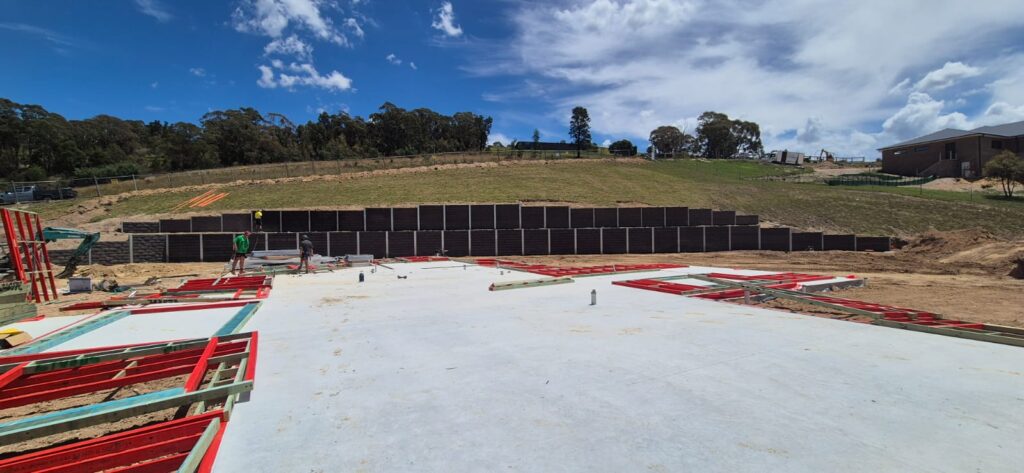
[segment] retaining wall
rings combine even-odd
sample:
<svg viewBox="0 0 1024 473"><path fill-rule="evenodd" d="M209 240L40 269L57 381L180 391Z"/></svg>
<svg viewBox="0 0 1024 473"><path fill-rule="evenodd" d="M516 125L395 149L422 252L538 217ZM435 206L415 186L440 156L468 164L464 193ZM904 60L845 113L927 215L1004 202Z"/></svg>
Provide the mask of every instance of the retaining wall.
<svg viewBox="0 0 1024 473"><path fill-rule="evenodd" d="M887 237L870 237L851 235L827 235L817 232L801 232L786 228L759 228L759 216L720 210L667 207L571 208L564 206L523 206L519 204L457 204L351 210L264 210L262 231L252 234L253 250L297 249L301 233L309 235L319 253L327 255L366 254L383 257L445 254L452 257L581 254L632 254L750 250L795 251L813 250L890 251L892 241ZM254 230L252 213L234 213L181 219L164 219L157 222L125 222L121 229L130 236L127 242L99 242L87 257L85 263L108 264L156 262L227 262L231 256L231 237L241 231ZM72 250L55 250L50 252L54 264L64 265Z"/></svg>
<svg viewBox="0 0 1024 473"><path fill-rule="evenodd" d="M425 205L416 207L370 208L359 210L326 211L320 210L264 210L262 232L401 231L434 230L613 228L701 226L759 225L758 215L738 215L734 212L678 207L571 208L564 206L522 206L518 204L482 204L456 205ZM123 222L122 232L131 234L233 232L256 230L252 214L235 214L196 216L189 219L164 219L157 222Z"/></svg>
<svg viewBox="0 0 1024 473"><path fill-rule="evenodd" d="M856 251L889 251L891 243L889 237L862 237L796 232L789 228L768 228L735 225L721 226L598 228L497 229L455 230L254 233L251 238L252 250L298 249L300 234L309 235L318 253L333 256L352 254L372 254L377 257L425 256L443 254L451 257L586 254L628 254L675 253L746 250L794 251L840 249ZM228 262L231 256L232 233L159 234L131 235L127 242L99 242L86 261L95 264L110 264L152 262ZM72 250L54 250L49 253L55 264L63 264Z"/></svg>

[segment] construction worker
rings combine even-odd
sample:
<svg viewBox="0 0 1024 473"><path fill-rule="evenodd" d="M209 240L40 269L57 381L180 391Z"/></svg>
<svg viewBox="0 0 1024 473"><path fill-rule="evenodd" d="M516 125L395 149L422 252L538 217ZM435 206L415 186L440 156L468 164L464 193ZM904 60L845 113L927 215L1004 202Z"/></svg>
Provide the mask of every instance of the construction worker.
<svg viewBox="0 0 1024 473"><path fill-rule="evenodd" d="M300 243L300 263L296 271L301 271L304 265L306 274L310 273L310 259L314 252L314 247L308 236L309 235L302 235Z"/></svg>
<svg viewBox="0 0 1024 473"><path fill-rule="evenodd" d="M261 209L255 211L253 216L254 220L254 224L256 231L261 232L262 230L262 221L263 213Z"/></svg>
<svg viewBox="0 0 1024 473"><path fill-rule="evenodd" d="M249 252L250 246L249 236L250 236L252 232L246 231L244 233L239 235L234 238L232 243L233 255L231 270L231 274L235 275L235 268L237 264L239 276L244 272L244 266L246 257Z"/></svg>

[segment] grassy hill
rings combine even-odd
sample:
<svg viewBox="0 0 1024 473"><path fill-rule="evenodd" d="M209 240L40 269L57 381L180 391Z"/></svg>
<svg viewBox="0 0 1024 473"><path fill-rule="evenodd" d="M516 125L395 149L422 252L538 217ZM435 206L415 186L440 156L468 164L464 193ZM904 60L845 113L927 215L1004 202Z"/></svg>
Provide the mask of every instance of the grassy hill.
<svg viewBox="0 0 1024 473"><path fill-rule="evenodd" d="M806 229L904 236L931 230L981 228L1006 237L1024 236L1024 199L1011 201L955 192L900 188L831 187L819 184L766 181L758 177L798 172L792 168L749 162L684 160L659 162L602 160L556 161L490 163L459 167L434 166L422 168L308 178L233 183L125 194L117 198L105 197L107 210L92 221L104 218L169 214L176 205L212 187L231 194L201 211L214 212L260 208L320 208L479 202L561 202L577 205L613 206L617 204L677 205L729 209L760 215L764 221ZM67 212L88 204L80 201L33 205L56 225Z"/></svg>

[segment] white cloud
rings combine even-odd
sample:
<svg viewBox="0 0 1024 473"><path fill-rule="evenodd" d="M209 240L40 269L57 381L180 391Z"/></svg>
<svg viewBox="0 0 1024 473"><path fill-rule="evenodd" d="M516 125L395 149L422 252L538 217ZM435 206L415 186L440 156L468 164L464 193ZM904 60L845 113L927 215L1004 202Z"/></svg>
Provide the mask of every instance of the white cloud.
<svg viewBox="0 0 1024 473"><path fill-rule="evenodd" d="M277 84L274 79L274 73L272 67L261 65L257 67L261 72L261 78L257 81L257 85L263 88L276 88Z"/></svg>
<svg viewBox="0 0 1024 473"><path fill-rule="evenodd" d="M267 36L275 39L282 37L287 28L294 27L308 32L318 39L340 45L349 45L348 39L335 25L332 19L323 13L322 7L335 8L337 4L323 0L243 0L232 16L234 28L239 31ZM363 31L354 19L350 18L342 22L358 37L362 37Z"/></svg>
<svg viewBox="0 0 1024 473"><path fill-rule="evenodd" d="M455 23L455 16L452 3L446 0L437 11L435 18L431 26L435 29L442 31L446 36L453 37L460 37L463 33L462 27Z"/></svg>
<svg viewBox="0 0 1024 473"><path fill-rule="evenodd" d="M613 142L609 139L605 139L601 144L601 147L605 147L605 148L609 147L612 143Z"/></svg>
<svg viewBox="0 0 1024 473"><path fill-rule="evenodd" d="M415 63L410 61L409 64L410 68L414 70L418 70L418 68Z"/></svg>
<svg viewBox="0 0 1024 473"><path fill-rule="evenodd" d="M904 94L909 90L910 84L910 78L904 78L903 80L894 86L889 90L889 95L898 95L900 96Z"/></svg>
<svg viewBox="0 0 1024 473"><path fill-rule="evenodd" d="M995 102L986 109L983 116L979 118L978 125L993 125L1020 121L1024 121L1024 105L1014 106L1005 102Z"/></svg>
<svg viewBox="0 0 1024 473"><path fill-rule="evenodd" d="M159 86L159 82L157 81L155 81L151 83L150 86L152 89L157 89Z"/></svg>
<svg viewBox="0 0 1024 473"><path fill-rule="evenodd" d="M189 71L192 75L199 77L205 77L207 73L206 72L204 68L198 67L193 67L195 68L190 68Z"/></svg>
<svg viewBox="0 0 1024 473"><path fill-rule="evenodd" d="M986 93L968 98L965 110L1004 101L1008 106L993 109L1007 116L1024 102L1024 55L1018 61L1006 60L1019 46L1024 16L1004 13L1015 9L1016 0L991 0L983 9L966 2L951 2L939 8L924 0L847 2L830 3L829 22L821 22L820 4L807 1L779 0L728 2L653 0L519 2L508 9L515 37L500 47L480 47L481 55L465 69L477 75L526 76L546 92L535 98L551 102L550 121L560 123L575 104L589 108L595 133L644 139L658 125L674 124L692 131L696 116L711 109L761 124L766 146L822 147L838 153L877 156L874 148L899 135L937 131L933 127L970 125L982 119L957 111L956 83L973 76L990 83ZM491 91L486 95L497 101L529 96L528 92ZM944 90L943 101L925 92ZM969 56L970 66L955 60Z"/></svg>
<svg viewBox="0 0 1024 473"><path fill-rule="evenodd" d="M352 81L341 73L335 70L323 75L310 63L291 63L285 66L280 60L273 60L271 66L262 65L258 66L262 76L257 80L257 85L263 88L274 88L279 87L291 90L298 86L304 86L324 89L330 91L343 91L351 89Z"/></svg>
<svg viewBox="0 0 1024 473"><path fill-rule="evenodd" d="M293 34L285 38L279 38L272 41L264 47L264 55L266 56L275 54L280 55L293 55L298 59L308 61L312 59L313 47L309 44L303 41Z"/></svg>
<svg viewBox="0 0 1024 473"><path fill-rule="evenodd" d="M355 18L349 18L345 20L345 24L349 29L356 37L363 38L365 35L365 33Z"/></svg>
<svg viewBox="0 0 1024 473"><path fill-rule="evenodd" d="M402 60L395 55L396 54L391 53L386 56L386 59L390 64L395 65L400 65L402 64Z"/></svg>
<svg viewBox="0 0 1024 473"><path fill-rule="evenodd" d="M971 128L971 124L965 114L958 112L943 114L944 102L933 98L924 92L912 92L905 106L883 122L882 128L884 133L896 139L907 139L947 128L964 129Z"/></svg>
<svg viewBox="0 0 1024 473"><path fill-rule="evenodd" d="M172 20L173 16L159 0L135 0L136 5L140 12L154 18L160 22L166 22Z"/></svg>
<svg viewBox="0 0 1024 473"><path fill-rule="evenodd" d="M946 62L942 68L934 70L928 73L919 81L915 84L914 89L918 91L941 90L949 87L953 85L958 81L966 78L975 77L982 73L982 69L969 66L960 62Z"/></svg>
<svg viewBox="0 0 1024 473"><path fill-rule="evenodd" d="M143 108L146 110L152 112L161 112L165 110L163 107L148 105Z"/></svg>
<svg viewBox="0 0 1024 473"><path fill-rule="evenodd" d="M506 146L510 145L513 140L503 133L493 131L488 135L487 144L489 145L495 142L499 142Z"/></svg>

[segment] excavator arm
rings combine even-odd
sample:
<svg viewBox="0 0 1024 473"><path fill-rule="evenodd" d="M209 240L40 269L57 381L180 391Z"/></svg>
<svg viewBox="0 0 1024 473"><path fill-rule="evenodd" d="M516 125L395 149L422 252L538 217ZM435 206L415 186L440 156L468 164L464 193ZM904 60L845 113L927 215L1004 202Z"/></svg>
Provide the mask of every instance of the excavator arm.
<svg viewBox="0 0 1024 473"><path fill-rule="evenodd" d="M42 232L43 239L48 242L71 239L81 239L82 242L69 259L63 271L55 276L59 278L67 278L73 275L82 258L86 256L92 248L100 239L100 233L96 232L86 232L81 230L50 227L45 227Z"/></svg>

